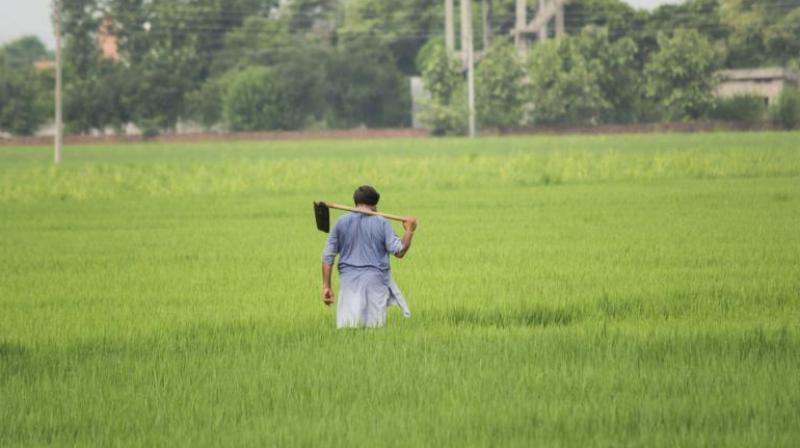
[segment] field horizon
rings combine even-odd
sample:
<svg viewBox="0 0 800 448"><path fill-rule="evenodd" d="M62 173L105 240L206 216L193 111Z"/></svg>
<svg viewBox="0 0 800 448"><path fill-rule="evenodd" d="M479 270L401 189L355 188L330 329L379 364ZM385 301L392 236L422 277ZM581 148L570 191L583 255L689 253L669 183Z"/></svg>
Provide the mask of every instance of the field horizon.
<svg viewBox="0 0 800 448"><path fill-rule="evenodd" d="M351 446L798 446L800 432L800 132L490 137L475 139L232 142L66 147L64 165L53 167L50 147L0 148L0 445ZM320 254L326 236L314 227L312 200L348 203L355 186L373 183L381 193L381 211L419 216L420 226L407 258L392 261L392 270L412 309L410 320L392 308L386 328L337 332L333 310L320 303Z"/></svg>

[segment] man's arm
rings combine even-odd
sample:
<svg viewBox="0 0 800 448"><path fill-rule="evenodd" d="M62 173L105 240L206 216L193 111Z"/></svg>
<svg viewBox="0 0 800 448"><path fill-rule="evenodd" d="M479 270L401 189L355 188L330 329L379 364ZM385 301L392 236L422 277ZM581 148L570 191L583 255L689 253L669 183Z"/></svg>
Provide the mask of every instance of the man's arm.
<svg viewBox="0 0 800 448"><path fill-rule="evenodd" d="M327 305L331 305L333 302L333 298L331 284L331 279L332 265L322 262L322 269L323 289L322 296L323 302Z"/></svg>
<svg viewBox="0 0 800 448"><path fill-rule="evenodd" d="M334 227L331 231L322 254L322 282L323 280L322 296L323 302L327 305L333 304L333 297L331 285L331 276L332 268L335 258L339 251L338 242L337 226L335 224Z"/></svg>
<svg viewBox="0 0 800 448"><path fill-rule="evenodd" d="M403 222L403 226L405 231L401 239L402 246L401 250L395 253L396 258L403 258L410 248L414 233L417 227L417 221L415 217L407 217Z"/></svg>

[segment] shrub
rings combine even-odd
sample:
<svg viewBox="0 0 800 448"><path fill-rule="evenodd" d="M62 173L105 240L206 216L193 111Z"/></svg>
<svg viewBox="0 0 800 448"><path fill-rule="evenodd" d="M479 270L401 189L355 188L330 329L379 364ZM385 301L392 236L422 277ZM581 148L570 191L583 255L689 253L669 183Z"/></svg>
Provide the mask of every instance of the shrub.
<svg viewBox="0 0 800 448"><path fill-rule="evenodd" d="M663 33L658 34L658 51L651 56L645 67L645 73L648 96L658 102L665 111L667 119L675 121L701 118L707 115L714 105L713 90L717 81L713 74L717 67L719 55L715 47L701 34L696 30L678 29L671 36Z"/></svg>
<svg viewBox="0 0 800 448"><path fill-rule="evenodd" d="M422 67L422 76L425 87L430 93L430 98L424 101L420 113L420 119L431 131L432 135L444 135L463 134L466 128L467 106L464 100L466 92L458 60L448 53L442 42L436 41L436 43L426 48L426 52L417 59Z"/></svg>
<svg viewBox="0 0 800 448"><path fill-rule="evenodd" d="M232 79L223 100L225 118L231 131L260 131L282 129L286 128L283 118L285 117L284 106L281 96L281 87L274 71L264 67L253 67L237 73Z"/></svg>
<svg viewBox="0 0 800 448"><path fill-rule="evenodd" d="M778 101L773 111L773 120L782 126L787 129L795 129L800 128L800 89L794 88L784 88L779 96Z"/></svg>
<svg viewBox="0 0 800 448"><path fill-rule="evenodd" d="M188 116L197 122L201 124L204 128L209 129L222 121L222 99L226 93L223 78L217 78L206 81L201 88L192 92L187 95L187 108Z"/></svg>
<svg viewBox="0 0 800 448"><path fill-rule="evenodd" d="M766 105L762 98L754 95L736 95L736 96L716 99L714 107L710 113L710 118L723 121L756 122L760 122L765 118L766 112Z"/></svg>
<svg viewBox="0 0 800 448"><path fill-rule="evenodd" d="M520 125L524 115L523 109L525 101L523 90L524 71L515 49L512 45L503 40L498 40L486 53L477 70L476 76L477 102L477 115L480 125L484 127L503 129L511 128Z"/></svg>

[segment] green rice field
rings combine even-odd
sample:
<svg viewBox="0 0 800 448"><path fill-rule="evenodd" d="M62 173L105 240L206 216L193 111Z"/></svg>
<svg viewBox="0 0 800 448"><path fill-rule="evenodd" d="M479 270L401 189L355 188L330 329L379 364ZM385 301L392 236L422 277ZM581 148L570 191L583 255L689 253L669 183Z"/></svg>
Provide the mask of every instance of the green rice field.
<svg viewBox="0 0 800 448"><path fill-rule="evenodd" d="M54 168L50 147L0 147L0 446L438 446L659 447L694 446L800 447L800 133L743 133L495 137L474 139L345 140L182 144L140 144L66 147L64 165ZM326 235L316 230L312 210L314 199L348 203L354 189L364 183L374 184L382 195L380 210L418 216L420 224L409 255L393 262L393 272L413 311L409 320L392 308L386 328L374 330L335 330L335 310L321 304L320 255Z"/></svg>

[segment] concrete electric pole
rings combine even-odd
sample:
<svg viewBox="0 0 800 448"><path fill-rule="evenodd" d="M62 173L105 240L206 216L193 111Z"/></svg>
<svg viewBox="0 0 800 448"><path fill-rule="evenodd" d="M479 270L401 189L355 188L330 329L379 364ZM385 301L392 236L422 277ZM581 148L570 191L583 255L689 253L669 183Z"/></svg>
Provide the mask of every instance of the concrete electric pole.
<svg viewBox="0 0 800 448"><path fill-rule="evenodd" d="M454 0L445 0L445 35L446 49L449 55L452 56L455 50L454 21Z"/></svg>
<svg viewBox="0 0 800 448"><path fill-rule="evenodd" d="M482 0L483 26L483 50L487 51L491 45L493 40L493 5L492 0Z"/></svg>
<svg viewBox="0 0 800 448"><path fill-rule="evenodd" d="M468 76L468 96L469 136L474 138L476 134L475 123L475 100L474 77L474 62L473 39L471 4L472 0L460 0L461 14L461 24L462 52L466 61Z"/></svg>
<svg viewBox="0 0 800 448"><path fill-rule="evenodd" d="M63 121L62 116L62 45L61 40L62 36L61 25L61 0L53 0L53 5L54 23L56 42L55 95L55 117L54 160L55 164L60 164L62 160Z"/></svg>

